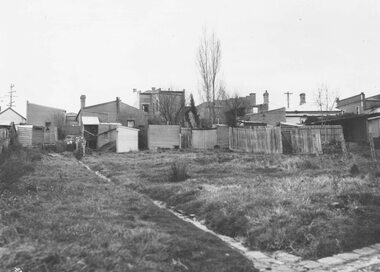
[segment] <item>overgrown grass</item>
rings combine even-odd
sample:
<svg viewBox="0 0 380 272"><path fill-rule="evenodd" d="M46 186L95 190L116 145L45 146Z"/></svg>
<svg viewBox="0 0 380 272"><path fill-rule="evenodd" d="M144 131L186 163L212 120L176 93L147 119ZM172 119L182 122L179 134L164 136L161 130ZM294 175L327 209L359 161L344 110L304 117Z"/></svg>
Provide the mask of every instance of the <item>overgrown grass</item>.
<svg viewBox="0 0 380 272"><path fill-rule="evenodd" d="M195 215L212 229L220 233L232 236L240 236L251 249L271 250L284 250L303 257L312 259L319 258L380 242L380 184L378 178L379 170L377 164L372 163L369 158L358 154L351 154L348 160L344 161L341 154L334 154L315 156L258 155L217 151L193 152L181 152L170 151L163 153L148 152L135 154L115 155L109 154L101 157L87 158L92 165L102 165L103 171L110 173L116 168L115 179L129 187L145 193L153 198L161 200L176 208ZM177 161L186 160L189 178L181 183L171 183L169 175L172 160ZM353 173L352 165L355 165L361 171Z"/></svg>
<svg viewBox="0 0 380 272"><path fill-rule="evenodd" d="M169 213L156 207L150 200L138 193L127 188L122 184L105 182L82 167L72 155L65 154L58 157L43 155L41 161L35 161L34 172L19 178L18 183L18 190L8 191L0 196L0 270L11 271L18 269L26 271L177 271L256 271L251 263L238 253L233 251L217 239L178 219Z"/></svg>
<svg viewBox="0 0 380 272"><path fill-rule="evenodd" d="M17 186L19 181L21 177L29 173L34 171L34 166L35 162L41 160L42 156L40 149L29 149L23 148L19 146L12 146L9 148L4 150L0 155L0 194L2 194L5 190L10 191L17 190Z"/></svg>

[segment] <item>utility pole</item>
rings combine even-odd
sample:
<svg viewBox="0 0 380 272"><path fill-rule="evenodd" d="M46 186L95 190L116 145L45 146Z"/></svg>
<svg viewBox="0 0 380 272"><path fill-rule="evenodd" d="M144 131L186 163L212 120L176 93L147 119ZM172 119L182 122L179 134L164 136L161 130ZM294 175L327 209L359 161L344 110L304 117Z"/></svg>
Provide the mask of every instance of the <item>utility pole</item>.
<svg viewBox="0 0 380 272"><path fill-rule="evenodd" d="M16 86L13 84L11 84L10 87L9 95L8 95L10 99L9 102L10 103L6 106L9 106L11 108L13 107L15 103L14 98L15 97L14 94L16 91L12 89Z"/></svg>
<svg viewBox="0 0 380 272"><path fill-rule="evenodd" d="M285 93L283 93L287 95L287 108L289 108L289 103L290 99L289 99L291 94L292 94L294 93L290 93L289 91Z"/></svg>

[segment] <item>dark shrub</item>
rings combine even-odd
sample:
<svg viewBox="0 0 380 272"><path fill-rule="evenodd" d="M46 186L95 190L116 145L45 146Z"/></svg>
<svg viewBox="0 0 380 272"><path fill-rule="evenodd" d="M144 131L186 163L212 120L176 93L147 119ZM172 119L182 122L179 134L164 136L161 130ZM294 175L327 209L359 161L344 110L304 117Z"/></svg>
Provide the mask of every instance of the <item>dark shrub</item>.
<svg viewBox="0 0 380 272"><path fill-rule="evenodd" d="M170 181L173 182L178 182L186 180L189 176L187 174L187 166L185 162L181 161L176 161L171 164L171 176Z"/></svg>
<svg viewBox="0 0 380 272"><path fill-rule="evenodd" d="M359 168L356 164L353 164L350 169L350 174L353 176L355 176L359 174L360 173Z"/></svg>

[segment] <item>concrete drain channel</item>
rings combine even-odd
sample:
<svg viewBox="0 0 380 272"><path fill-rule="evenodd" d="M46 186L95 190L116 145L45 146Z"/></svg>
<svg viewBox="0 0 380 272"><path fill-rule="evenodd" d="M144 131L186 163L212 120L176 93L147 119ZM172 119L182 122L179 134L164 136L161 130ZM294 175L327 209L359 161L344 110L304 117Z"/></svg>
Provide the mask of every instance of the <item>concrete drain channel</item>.
<svg viewBox="0 0 380 272"><path fill-rule="evenodd" d="M261 271L295 272L312 271L343 271L347 272L352 271L363 271L367 272L374 271L380 271L380 243L360 249L355 250L352 252L339 254L314 261L310 260L302 260L302 258L283 251L278 251L271 253L264 253L260 251L254 251L244 246L243 242L231 237L219 234L211 230L203 223L195 218L195 215L188 215L181 211L176 210L172 207L168 207L164 202L158 201L151 199L154 205L171 213L183 221L190 223L199 229L212 235L217 237L221 240L253 262L254 266ZM93 170L83 162L79 161L80 164L88 170L107 182L111 182L111 179L106 177L98 171Z"/></svg>

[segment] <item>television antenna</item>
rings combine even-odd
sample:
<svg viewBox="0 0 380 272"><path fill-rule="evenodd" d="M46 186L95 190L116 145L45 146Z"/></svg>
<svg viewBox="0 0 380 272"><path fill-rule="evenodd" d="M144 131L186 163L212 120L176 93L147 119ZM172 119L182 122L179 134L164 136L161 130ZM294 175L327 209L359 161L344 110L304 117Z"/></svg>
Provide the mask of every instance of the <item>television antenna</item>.
<svg viewBox="0 0 380 272"><path fill-rule="evenodd" d="M9 100L9 104L7 106L11 108L16 105L15 104L14 98L17 96L13 95L17 92L13 89L15 86L16 85L12 84L10 86L10 91L8 92L9 96L8 94Z"/></svg>

